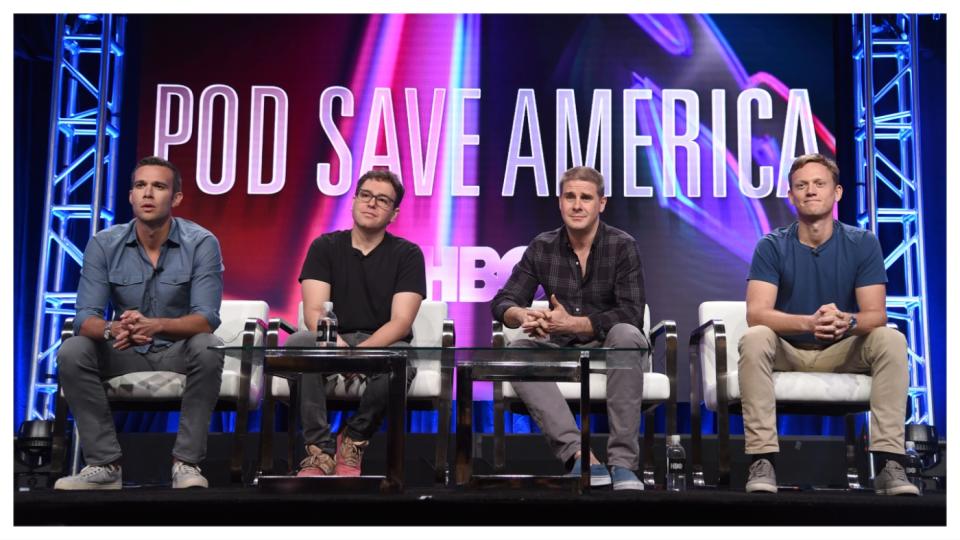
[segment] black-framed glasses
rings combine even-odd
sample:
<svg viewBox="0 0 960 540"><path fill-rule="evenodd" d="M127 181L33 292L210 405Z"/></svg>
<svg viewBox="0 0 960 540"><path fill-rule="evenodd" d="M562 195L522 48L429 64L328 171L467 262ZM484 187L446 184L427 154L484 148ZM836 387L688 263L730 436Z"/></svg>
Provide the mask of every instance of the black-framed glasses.
<svg viewBox="0 0 960 540"><path fill-rule="evenodd" d="M356 197L361 203L368 204L372 199L376 199L376 205L380 208L386 210L392 209L394 204L394 200L384 195L376 195L366 190L360 190Z"/></svg>

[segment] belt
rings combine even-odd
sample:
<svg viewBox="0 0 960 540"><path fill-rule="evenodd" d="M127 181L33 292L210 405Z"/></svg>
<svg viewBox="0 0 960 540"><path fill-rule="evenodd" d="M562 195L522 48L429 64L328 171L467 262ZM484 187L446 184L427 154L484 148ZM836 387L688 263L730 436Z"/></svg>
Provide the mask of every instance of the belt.
<svg viewBox="0 0 960 540"><path fill-rule="evenodd" d="M804 342L794 343L790 342L792 346L798 349L805 350L812 350L817 351L824 350L834 343L825 344L809 343Z"/></svg>

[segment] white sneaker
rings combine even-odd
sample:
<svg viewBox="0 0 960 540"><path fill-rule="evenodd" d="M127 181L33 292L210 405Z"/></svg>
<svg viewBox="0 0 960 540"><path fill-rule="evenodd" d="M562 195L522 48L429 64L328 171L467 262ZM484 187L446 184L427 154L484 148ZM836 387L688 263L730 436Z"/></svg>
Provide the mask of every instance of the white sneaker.
<svg viewBox="0 0 960 540"><path fill-rule="evenodd" d="M201 473L199 466L179 461L175 461L172 470L172 488L179 489L195 487L208 488L208 481Z"/></svg>
<svg viewBox="0 0 960 540"><path fill-rule="evenodd" d="M121 466L114 464L106 465L89 465L85 467L76 475L59 478L55 483L54 490L118 490L122 488L122 475Z"/></svg>

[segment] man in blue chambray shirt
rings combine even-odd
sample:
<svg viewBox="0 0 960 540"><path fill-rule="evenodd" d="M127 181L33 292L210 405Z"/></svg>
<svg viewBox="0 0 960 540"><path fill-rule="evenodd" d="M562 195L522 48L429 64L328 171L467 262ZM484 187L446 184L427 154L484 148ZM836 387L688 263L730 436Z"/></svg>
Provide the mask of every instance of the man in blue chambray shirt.
<svg viewBox="0 0 960 540"><path fill-rule="evenodd" d="M220 324L219 309L222 298L224 269L218 240L213 234L193 222L172 216L172 210L183 199L181 174L173 164L156 156L142 159L133 171L129 196L135 219L96 234L86 246L77 299L74 336L63 342L58 354L60 384L76 422L87 466L78 474L57 480L55 490L114 489L122 488L121 451L102 380L133 372L168 371L186 374L178 433L173 452L173 488L208 487L198 465L205 457L210 417L219 393L224 354L207 348L223 342L212 334ZM112 304L115 320L105 321L105 305Z"/></svg>

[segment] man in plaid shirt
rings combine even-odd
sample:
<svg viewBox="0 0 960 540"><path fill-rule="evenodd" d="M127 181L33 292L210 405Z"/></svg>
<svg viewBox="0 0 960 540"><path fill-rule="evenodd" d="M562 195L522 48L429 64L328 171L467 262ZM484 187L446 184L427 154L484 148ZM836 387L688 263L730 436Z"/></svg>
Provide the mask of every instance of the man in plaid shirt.
<svg viewBox="0 0 960 540"><path fill-rule="evenodd" d="M649 343L642 331L644 310L643 272L637 242L627 233L601 222L599 216L605 208L604 181L600 173L590 167L575 167L565 172L561 180L559 205L564 226L538 235L529 245L507 282L492 301L492 316L512 328L521 327L531 338L513 341L510 347L597 347L649 349ZM634 368L609 370L607 382L607 403L610 431L608 442L608 460L610 471L591 454L591 486L613 485L613 489L644 489L634 472L639 466L638 430L640 422L644 364L649 361L649 353L643 352ZM513 386L544 433L554 453L575 475L580 469L580 430L556 382L512 382ZM538 286L542 286L550 302L550 309L529 309Z"/></svg>

